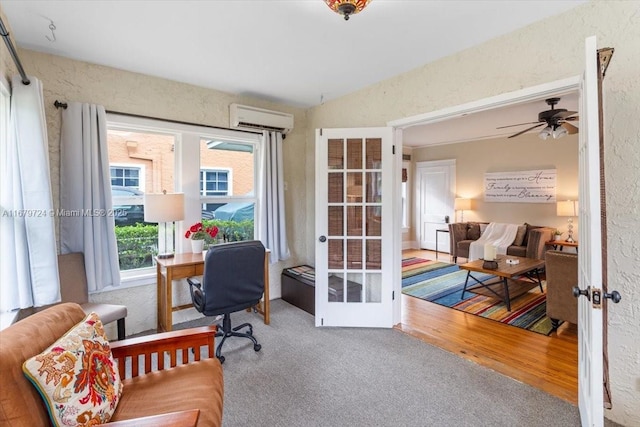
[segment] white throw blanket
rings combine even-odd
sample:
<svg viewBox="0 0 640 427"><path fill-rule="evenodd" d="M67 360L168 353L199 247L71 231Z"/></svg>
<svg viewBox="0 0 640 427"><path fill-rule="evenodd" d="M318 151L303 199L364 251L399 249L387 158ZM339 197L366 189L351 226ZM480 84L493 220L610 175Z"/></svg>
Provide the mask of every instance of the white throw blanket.
<svg viewBox="0 0 640 427"><path fill-rule="evenodd" d="M484 248L486 244L490 244L496 247L496 254L505 254L508 247L514 242L518 229L518 225L514 224L494 223L490 223L478 240L471 242L469 250L469 261L484 258Z"/></svg>

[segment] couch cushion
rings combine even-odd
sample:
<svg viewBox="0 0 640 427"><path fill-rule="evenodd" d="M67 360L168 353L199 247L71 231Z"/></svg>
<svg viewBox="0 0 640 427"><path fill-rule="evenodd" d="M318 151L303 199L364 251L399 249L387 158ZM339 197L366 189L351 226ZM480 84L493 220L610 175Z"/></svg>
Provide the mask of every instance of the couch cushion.
<svg viewBox="0 0 640 427"><path fill-rule="evenodd" d="M481 234L480 231L480 225L477 223L469 222L468 225L467 235L467 239L471 240L475 240L479 239Z"/></svg>
<svg viewBox="0 0 640 427"><path fill-rule="evenodd" d="M526 257L527 247L525 246L518 246L512 245L507 248L506 254L512 256Z"/></svg>
<svg viewBox="0 0 640 427"><path fill-rule="evenodd" d="M140 417L191 409L200 409L198 426L218 426L222 416L224 389L222 368L217 358L212 358L182 365L166 370L153 372L136 377L123 380L125 390L111 421L125 420Z"/></svg>
<svg viewBox="0 0 640 427"><path fill-rule="evenodd" d="M118 368L112 356L102 323L96 313L90 313L86 318L72 328L44 351L26 360L23 365L23 372L37 389L45 402L53 425L58 426L69 426L108 422L116 408L122 389Z"/></svg>
<svg viewBox="0 0 640 427"><path fill-rule="evenodd" d="M526 246L523 244L527 231L527 226L528 225L524 224L523 225L519 225L518 228L516 236L512 245L519 246Z"/></svg>

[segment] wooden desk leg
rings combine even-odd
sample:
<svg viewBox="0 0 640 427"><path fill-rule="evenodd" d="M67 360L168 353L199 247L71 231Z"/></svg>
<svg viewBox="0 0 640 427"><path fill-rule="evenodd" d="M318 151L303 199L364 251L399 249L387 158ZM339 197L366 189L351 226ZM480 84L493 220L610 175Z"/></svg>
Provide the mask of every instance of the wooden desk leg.
<svg viewBox="0 0 640 427"><path fill-rule="evenodd" d="M162 283L163 277L161 269L161 265L157 262L157 290L156 294L157 298L157 332L162 332L162 324L163 326L162 318L164 310L162 291L163 287Z"/></svg>
<svg viewBox="0 0 640 427"><path fill-rule="evenodd" d="M166 295L165 320L164 331L167 332L172 331L172 314L173 310L172 297L172 293L173 269L167 266L166 271L166 287L165 285Z"/></svg>

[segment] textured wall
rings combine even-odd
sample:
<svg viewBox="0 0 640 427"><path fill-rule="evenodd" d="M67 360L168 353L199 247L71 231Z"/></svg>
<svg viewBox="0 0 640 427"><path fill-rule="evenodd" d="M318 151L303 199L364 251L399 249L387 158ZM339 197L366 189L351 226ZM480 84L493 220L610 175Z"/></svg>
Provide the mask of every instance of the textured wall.
<svg viewBox="0 0 640 427"><path fill-rule="evenodd" d="M627 426L640 426L640 309L640 271L637 267L640 257L640 189L638 169L640 162L640 44L640 1L594 1L557 16L398 76L310 110L307 135L307 165L314 165L314 128L326 127L383 126L389 121L432 111L580 74L584 68L584 39L597 34L599 47L614 46L616 51L604 85L605 103L606 175L607 187L609 287L622 292L623 301L609 310L609 356L614 409L605 412L607 418ZM314 212L314 170L308 167L306 184L308 213ZM314 224L311 215L307 224L307 235L314 236ZM314 260L314 246L310 244L307 249L307 261Z"/></svg>
<svg viewBox="0 0 640 427"><path fill-rule="evenodd" d="M13 62L5 43L3 39L0 43L0 68L1 72L0 75L4 78L6 83L10 84L12 75L17 74L17 69ZM0 16L10 35L11 33L11 26L6 17L0 5ZM15 46L15 42L12 37L11 39Z"/></svg>
<svg viewBox="0 0 640 427"><path fill-rule="evenodd" d="M280 273L283 267L299 264L298 255L307 251L303 236L307 216L296 207L295 200L303 199L305 189L303 180L305 165L297 159L304 159L306 116L303 110L171 81L26 50L19 50L24 67L28 73L39 78L43 83L48 130L52 186L55 208L59 208L60 127L61 123L61 114L53 105L54 100L88 102L103 105L107 110L223 127L229 127L229 104L234 102L291 113L295 116L295 129L287 137L284 143L285 180L288 188L286 192L287 228L292 259L270 266L270 290L272 298L280 298ZM155 328L155 279L150 279L147 285L91 295L91 301L118 303L128 305L127 334ZM189 298L185 295L179 298L179 302Z"/></svg>

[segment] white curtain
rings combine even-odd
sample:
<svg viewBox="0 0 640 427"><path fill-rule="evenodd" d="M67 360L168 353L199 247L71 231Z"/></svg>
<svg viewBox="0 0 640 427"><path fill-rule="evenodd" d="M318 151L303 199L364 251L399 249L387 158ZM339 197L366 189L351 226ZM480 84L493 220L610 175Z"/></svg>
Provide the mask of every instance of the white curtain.
<svg viewBox="0 0 640 427"><path fill-rule="evenodd" d="M115 235L115 224L112 212L112 202L107 144L106 114L103 106L69 101L67 108L62 113L61 146L61 209L72 214L60 217L60 231L61 253L84 252L88 291L95 291L110 286L119 286L120 280L117 245Z"/></svg>
<svg viewBox="0 0 640 427"><path fill-rule="evenodd" d="M270 262L273 263L290 258L290 253L287 240L284 196L283 173L283 139L281 133L264 131L262 143L263 150L261 159L263 183L260 193L260 219L259 238L267 248L271 250Z"/></svg>
<svg viewBox="0 0 640 427"><path fill-rule="evenodd" d="M6 311L55 303L60 301L57 255L48 152L48 141L44 107L42 84L37 78L30 77L30 85L23 85L20 75L12 78L10 130L8 144L0 146L2 163L0 198L1 213L0 218L0 263L1 279L0 310Z"/></svg>

